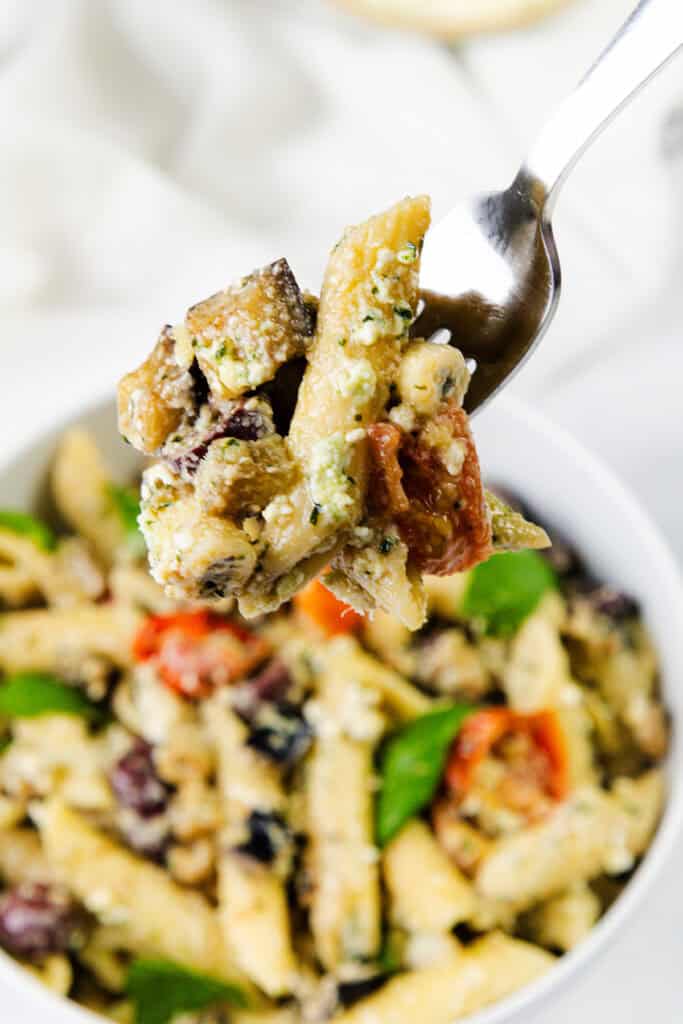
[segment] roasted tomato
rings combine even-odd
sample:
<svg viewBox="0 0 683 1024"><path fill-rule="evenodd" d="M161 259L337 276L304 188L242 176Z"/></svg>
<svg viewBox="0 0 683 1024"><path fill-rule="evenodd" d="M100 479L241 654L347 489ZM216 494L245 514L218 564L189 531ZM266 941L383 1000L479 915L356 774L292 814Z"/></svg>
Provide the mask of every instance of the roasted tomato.
<svg viewBox="0 0 683 1024"><path fill-rule="evenodd" d="M504 803L523 813L531 812L540 795L559 801L566 796L569 788L567 747L562 727L557 712L550 710L527 714L516 712L508 708L489 708L478 712L466 719L453 745L445 773L446 782L455 800L461 801L474 786L477 767L489 756L499 757L505 764L507 769L500 787L500 795Z"/></svg>
<svg viewBox="0 0 683 1024"><path fill-rule="evenodd" d="M450 402L426 429L408 433L389 422L375 423L368 428L372 466L367 498L372 511L395 521L402 539L408 547L412 563L420 572L435 575L449 575L466 569L486 559L492 553L490 521L485 501L478 460L466 413L454 402ZM448 465L445 451L450 445L453 458L460 452L459 466Z"/></svg>
<svg viewBox="0 0 683 1024"><path fill-rule="evenodd" d="M329 591L320 580L315 579L294 596L294 605L303 614L311 620L328 636L332 636L353 633L361 627L365 618Z"/></svg>
<svg viewBox="0 0 683 1024"><path fill-rule="evenodd" d="M162 680L171 689L187 697L195 698L207 696L217 687L231 683L249 674L269 655L271 649L265 640L241 626L211 612L200 610L147 618L134 638L133 655L140 661L155 660Z"/></svg>

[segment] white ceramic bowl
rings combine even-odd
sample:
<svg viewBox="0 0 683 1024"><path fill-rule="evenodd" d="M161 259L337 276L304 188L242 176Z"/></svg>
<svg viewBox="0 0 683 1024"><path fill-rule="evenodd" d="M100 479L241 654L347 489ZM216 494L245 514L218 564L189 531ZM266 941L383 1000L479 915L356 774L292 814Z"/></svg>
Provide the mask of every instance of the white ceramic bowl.
<svg viewBox="0 0 683 1024"><path fill-rule="evenodd" d="M680 725L683 721L683 670L683 586L673 558L654 527L637 502L606 468L561 430L513 400L501 398L474 421L485 476L518 491L540 510L543 518L571 538L598 576L615 583L639 598L659 652L665 698L675 726L668 766L669 794L665 815L651 848L622 895L577 950L565 956L549 974L512 997L468 1019L467 1024L501 1024L537 1008L541 1000L549 1001L575 972L593 962L636 909L657 876L672 847L683 819L683 747L680 741ZM60 424L0 468L0 504L40 510L46 491L46 476L55 444L66 424ZM0 953L0 985L14 989L26 1008L48 1024L90 1024L102 1019L52 995L8 957ZM118 440L112 401L103 401L74 419L93 432L113 470L124 475L136 466L135 455ZM0 992L0 1007L7 1005Z"/></svg>

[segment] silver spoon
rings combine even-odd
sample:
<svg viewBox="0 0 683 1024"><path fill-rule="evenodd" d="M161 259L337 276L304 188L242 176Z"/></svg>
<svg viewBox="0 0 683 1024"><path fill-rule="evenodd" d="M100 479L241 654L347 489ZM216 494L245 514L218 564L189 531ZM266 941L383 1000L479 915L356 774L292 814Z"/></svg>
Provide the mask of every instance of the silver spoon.
<svg viewBox="0 0 683 1024"><path fill-rule="evenodd" d="M683 46L683 0L642 0L577 88L546 126L510 188L502 192L481 195L458 206L428 233L423 253L421 277L424 306L413 330L417 336L452 340L476 365L465 403L470 412L479 408L511 378L547 331L557 308L561 287L560 263L550 219L561 187L582 153L626 104Z"/></svg>

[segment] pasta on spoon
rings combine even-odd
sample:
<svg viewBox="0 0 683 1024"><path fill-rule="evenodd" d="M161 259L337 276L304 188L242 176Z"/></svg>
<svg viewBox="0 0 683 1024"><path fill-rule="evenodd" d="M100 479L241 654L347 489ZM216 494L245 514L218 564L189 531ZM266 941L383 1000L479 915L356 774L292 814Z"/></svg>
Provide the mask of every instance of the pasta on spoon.
<svg viewBox="0 0 683 1024"><path fill-rule="evenodd" d="M285 259L279 260L189 309L183 325L164 328L149 358L119 383L119 425L126 440L157 461L144 473L140 525L147 542L153 576L176 598L211 600L234 596L245 618L275 610L323 571L325 585L361 612L378 608L394 614L411 629L419 628L427 615L422 574L450 575L472 567L496 550L548 546L547 534L483 490L476 450L462 402L469 383L469 370L458 348L412 337L419 296L420 251L430 220L429 199L406 198L388 210L346 231L329 258L319 303L300 289Z"/></svg>

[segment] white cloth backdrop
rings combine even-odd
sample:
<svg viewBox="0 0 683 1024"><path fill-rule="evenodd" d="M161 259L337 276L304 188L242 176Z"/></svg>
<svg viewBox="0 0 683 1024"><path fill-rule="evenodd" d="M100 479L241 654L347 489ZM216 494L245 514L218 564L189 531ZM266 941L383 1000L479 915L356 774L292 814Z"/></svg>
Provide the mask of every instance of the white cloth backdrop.
<svg viewBox="0 0 683 1024"><path fill-rule="evenodd" d="M478 40L458 49L364 25L315 0L4 0L0 6L0 423L4 447L13 447L85 401L110 391L118 374L146 351L161 323L181 317L186 306L251 267L286 253L302 283L317 288L326 253L344 225L376 211L407 192L430 191L437 216L462 194L507 183L544 117L576 81L636 0L582 0L559 16L523 33ZM551 412L610 459L640 490L681 554L683 412L680 399L683 190L683 63L671 67L587 156L566 188L556 220L567 285L557 322L540 351L512 387ZM554 1024L643 1021L648 1014L666 1024L680 1017L679 922L683 916L683 885L674 871L602 967L552 1009Z"/></svg>

